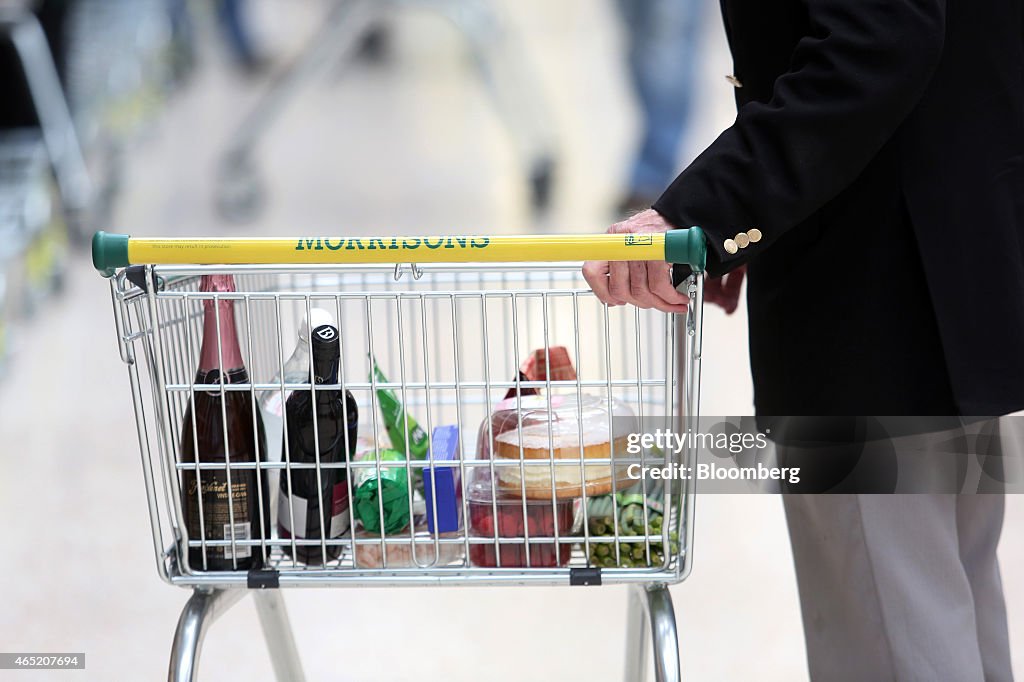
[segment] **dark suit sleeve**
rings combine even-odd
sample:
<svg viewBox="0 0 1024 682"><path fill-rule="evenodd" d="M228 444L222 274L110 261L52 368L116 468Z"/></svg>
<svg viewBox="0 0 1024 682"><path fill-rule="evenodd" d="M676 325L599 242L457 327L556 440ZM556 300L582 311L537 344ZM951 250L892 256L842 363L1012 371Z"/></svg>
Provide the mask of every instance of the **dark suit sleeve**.
<svg viewBox="0 0 1024 682"><path fill-rule="evenodd" d="M742 105L734 124L685 169L652 207L676 227L701 226L708 236L708 273L717 277L757 255L788 229L807 218L854 180L908 115L925 90L942 54L945 29L945 0L808 0L811 33L800 40L794 51L790 70L777 80L770 100ZM756 227L764 234L761 241L730 255L723 246L725 240Z"/></svg>

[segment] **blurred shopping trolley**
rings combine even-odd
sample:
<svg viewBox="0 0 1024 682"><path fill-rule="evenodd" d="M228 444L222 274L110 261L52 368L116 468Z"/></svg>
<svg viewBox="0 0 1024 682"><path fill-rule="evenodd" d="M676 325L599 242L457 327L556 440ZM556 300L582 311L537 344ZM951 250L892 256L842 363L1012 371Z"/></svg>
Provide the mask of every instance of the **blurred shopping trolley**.
<svg viewBox="0 0 1024 682"><path fill-rule="evenodd" d="M692 462L693 453L642 449L633 434L660 428L682 432L694 426L698 408L703 284L699 273L679 285L690 301L686 314L675 315L600 304L580 276L579 260L663 260L703 270L706 245L699 227L658 235L260 239L142 239L98 233L93 240L93 264L109 279L119 349L129 374L158 569L165 581L195 590L180 619L172 651L169 679L195 679L200 643L211 621L252 588L278 679L301 679L301 668L278 588L425 585L631 585L626 680L643 679L647 634L653 630L656 679L678 680L680 664L669 587L690 572L694 498L690 480L657 481L640 475L644 469Z"/></svg>
<svg viewBox="0 0 1024 682"><path fill-rule="evenodd" d="M379 45L394 19L402 10L419 10L447 21L463 40L474 68L508 134L513 152L522 163L532 210L542 216L551 206L558 174L557 132L537 66L532 63L527 46L499 5L491 0L331 0L316 30L296 57L268 83L264 91L239 122L220 157L215 185L214 205L221 217L234 223L250 222L263 211L268 186L259 166L259 147L285 109L311 80L328 66L345 64L373 40Z"/></svg>

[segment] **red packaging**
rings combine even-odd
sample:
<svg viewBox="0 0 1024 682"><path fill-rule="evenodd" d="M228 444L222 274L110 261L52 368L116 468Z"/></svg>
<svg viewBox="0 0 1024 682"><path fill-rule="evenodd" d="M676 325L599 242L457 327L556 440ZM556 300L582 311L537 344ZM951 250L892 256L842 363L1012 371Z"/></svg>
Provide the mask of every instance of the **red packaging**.
<svg viewBox="0 0 1024 682"><path fill-rule="evenodd" d="M577 380L577 374L566 347L562 346L549 347L547 354L543 348L535 350L522 365L520 369L529 381L573 381ZM550 377L548 371L550 365Z"/></svg>
<svg viewBox="0 0 1024 682"><path fill-rule="evenodd" d="M468 503L470 516L469 533L471 537L492 538L492 544L470 544L470 562L477 567L498 567L499 550L502 568L546 568L564 566L568 563L571 555L572 543L560 542L556 545L554 538L556 527L560 540L571 537L574 518L574 500L526 500L525 516L521 496L497 493L489 481L479 481L470 486ZM500 544L500 551L493 542L495 528L499 538L524 538L529 531L530 543L511 544ZM527 544L529 545L529 562L527 558Z"/></svg>

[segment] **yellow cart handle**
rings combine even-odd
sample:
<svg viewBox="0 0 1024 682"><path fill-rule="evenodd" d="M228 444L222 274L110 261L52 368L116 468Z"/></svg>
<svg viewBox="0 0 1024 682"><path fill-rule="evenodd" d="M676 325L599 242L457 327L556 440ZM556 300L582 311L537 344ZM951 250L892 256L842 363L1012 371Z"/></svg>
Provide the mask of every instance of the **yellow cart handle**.
<svg viewBox="0 0 1024 682"><path fill-rule="evenodd" d="M91 242L94 267L108 277L118 268L144 264L331 264L579 261L584 260L629 261L663 260L670 263L687 264L697 271L705 269L706 245L703 232L698 226L658 234L540 235L490 236L374 237L206 238L137 238L98 231Z"/></svg>

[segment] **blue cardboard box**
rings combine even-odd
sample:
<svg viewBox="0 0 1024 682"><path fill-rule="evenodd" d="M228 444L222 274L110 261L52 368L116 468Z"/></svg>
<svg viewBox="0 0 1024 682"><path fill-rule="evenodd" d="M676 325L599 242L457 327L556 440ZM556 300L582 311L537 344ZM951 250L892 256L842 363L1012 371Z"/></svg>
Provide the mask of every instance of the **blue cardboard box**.
<svg viewBox="0 0 1024 682"><path fill-rule="evenodd" d="M459 461L460 457L460 446L459 429L457 425L435 427L432 433L432 452L434 464L423 469L423 481L429 532L442 533L456 531L461 527L462 501ZM436 520L434 516L434 495L436 489Z"/></svg>

